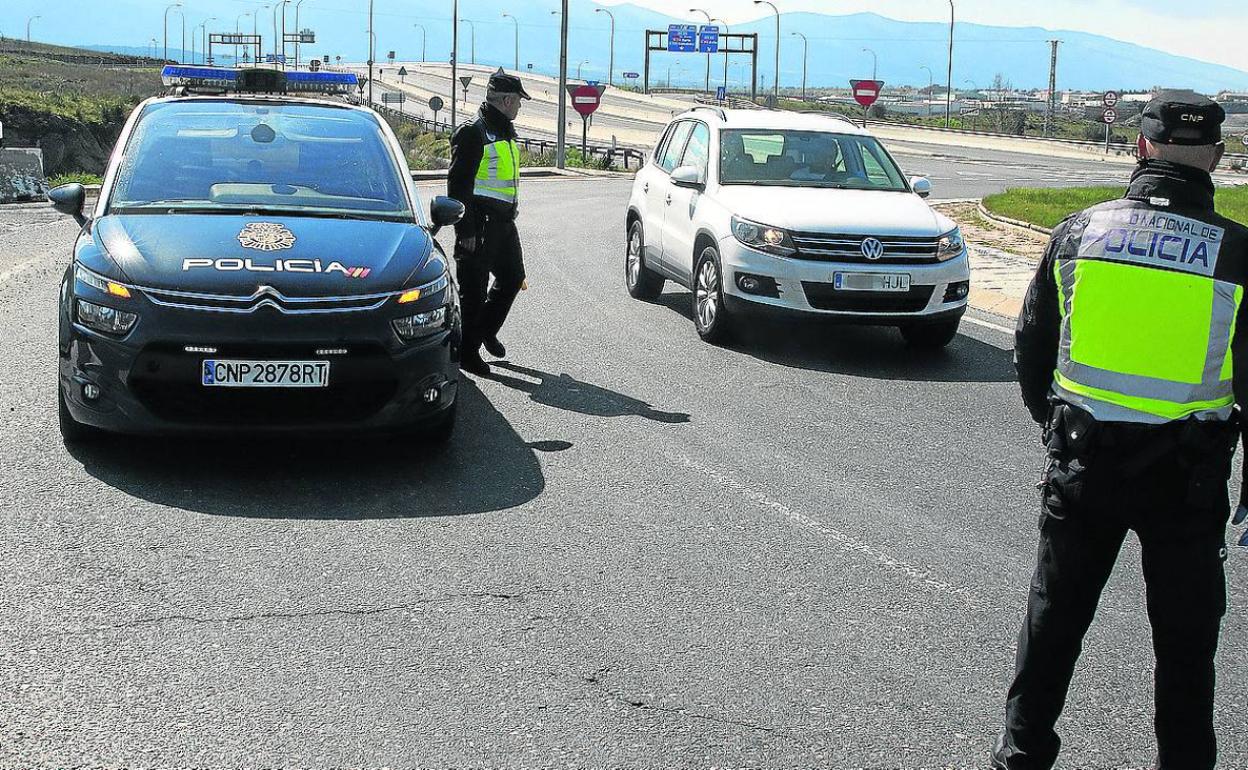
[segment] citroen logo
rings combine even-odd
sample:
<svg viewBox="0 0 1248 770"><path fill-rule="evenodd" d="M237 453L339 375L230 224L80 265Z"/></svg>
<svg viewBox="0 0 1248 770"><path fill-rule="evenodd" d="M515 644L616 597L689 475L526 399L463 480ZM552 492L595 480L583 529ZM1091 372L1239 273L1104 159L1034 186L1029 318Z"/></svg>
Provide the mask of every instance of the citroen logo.
<svg viewBox="0 0 1248 770"><path fill-rule="evenodd" d="M861 251L864 257L869 260L874 261L881 259L884 254L884 245L880 240L873 237L870 237L863 240L861 246Z"/></svg>

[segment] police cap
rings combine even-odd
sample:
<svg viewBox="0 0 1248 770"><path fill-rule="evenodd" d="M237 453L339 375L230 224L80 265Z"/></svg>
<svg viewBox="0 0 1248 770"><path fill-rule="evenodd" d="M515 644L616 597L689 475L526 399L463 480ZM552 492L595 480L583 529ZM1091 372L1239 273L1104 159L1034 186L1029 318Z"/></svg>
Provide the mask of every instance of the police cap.
<svg viewBox="0 0 1248 770"><path fill-rule="evenodd" d="M1217 103L1190 90L1168 90L1157 93L1144 109L1141 124L1141 133L1151 141L1162 144L1193 146L1218 144L1222 139L1221 127L1226 117L1224 109Z"/></svg>
<svg viewBox="0 0 1248 770"><path fill-rule="evenodd" d="M492 74L489 80L488 87L490 91L502 94L518 94L524 99L531 99L531 97L524 89L519 78L505 73L501 69Z"/></svg>

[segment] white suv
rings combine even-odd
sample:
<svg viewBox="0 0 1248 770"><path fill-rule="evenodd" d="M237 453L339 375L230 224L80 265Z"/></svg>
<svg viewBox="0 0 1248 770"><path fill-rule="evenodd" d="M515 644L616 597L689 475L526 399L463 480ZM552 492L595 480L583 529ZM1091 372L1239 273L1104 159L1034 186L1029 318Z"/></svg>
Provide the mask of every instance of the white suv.
<svg viewBox="0 0 1248 770"><path fill-rule="evenodd" d="M655 299L668 279L692 290L696 330L708 343L724 340L741 317L761 310L826 318L857 324L897 326L911 346L943 347L953 340L968 303L970 268L961 233L953 222L926 205L931 183L923 178L906 179L892 157L872 135L844 119L801 113L699 107L674 118L665 130L649 162L636 176L627 212L626 285L635 299Z"/></svg>

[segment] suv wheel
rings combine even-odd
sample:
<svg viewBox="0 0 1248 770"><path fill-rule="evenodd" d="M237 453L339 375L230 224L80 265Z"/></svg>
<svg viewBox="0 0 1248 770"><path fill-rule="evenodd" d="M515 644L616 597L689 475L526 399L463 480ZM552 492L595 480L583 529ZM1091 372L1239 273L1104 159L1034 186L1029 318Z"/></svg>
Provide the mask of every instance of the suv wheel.
<svg viewBox="0 0 1248 770"><path fill-rule="evenodd" d="M645 265L644 258L644 233L641 221L635 221L629 230L625 264L626 285L631 298L653 302L660 294L665 282L663 278Z"/></svg>
<svg viewBox="0 0 1248 770"><path fill-rule="evenodd" d="M700 254L694 271L693 292L693 309L695 326L700 338L711 344L721 344L731 337L731 319L724 303L722 287L722 275L717 250L712 246L708 246Z"/></svg>
<svg viewBox="0 0 1248 770"><path fill-rule="evenodd" d="M960 324L960 319L930 324L919 324L900 327L900 331L907 344L912 347L923 349L936 349L946 347L956 338Z"/></svg>

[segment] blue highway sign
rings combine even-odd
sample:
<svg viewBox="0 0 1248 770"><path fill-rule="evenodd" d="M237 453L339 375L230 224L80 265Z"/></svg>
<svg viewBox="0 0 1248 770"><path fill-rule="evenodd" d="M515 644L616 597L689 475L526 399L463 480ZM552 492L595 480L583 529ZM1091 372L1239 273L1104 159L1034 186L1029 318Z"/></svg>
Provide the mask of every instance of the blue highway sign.
<svg viewBox="0 0 1248 770"><path fill-rule="evenodd" d="M698 45L698 29L696 25L671 24L668 30L668 52L696 52Z"/></svg>
<svg viewBox="0 0 1248 770"><path fill-rule="evenodd" d="M698 46L698 51L702 53L717 53L719 49L719 41L720 31L718 26L708 25L704 25L699 29Z"/></svg>

